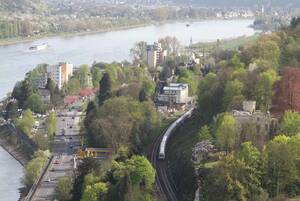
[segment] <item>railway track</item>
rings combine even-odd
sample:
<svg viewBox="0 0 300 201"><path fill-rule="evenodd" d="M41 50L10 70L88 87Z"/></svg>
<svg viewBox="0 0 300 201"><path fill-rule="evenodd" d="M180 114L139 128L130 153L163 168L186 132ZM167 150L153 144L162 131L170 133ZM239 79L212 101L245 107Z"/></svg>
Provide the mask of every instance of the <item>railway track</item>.
<svg viewBox="0 0 300 201"><path fill-rule="evenodd" d="M177 197L173 188L170 181L169 181L166 170L167 166L165 161L160 160L159 161L157 156L158 154L161 141L164 134L167 129L165 130L164 130L160 136L158 136L154 143L153 148L151 154L151 162L154 167L156 170L156 179L155 186L156 184L156 189L160 196L165 201L178 201Z"/></svg>

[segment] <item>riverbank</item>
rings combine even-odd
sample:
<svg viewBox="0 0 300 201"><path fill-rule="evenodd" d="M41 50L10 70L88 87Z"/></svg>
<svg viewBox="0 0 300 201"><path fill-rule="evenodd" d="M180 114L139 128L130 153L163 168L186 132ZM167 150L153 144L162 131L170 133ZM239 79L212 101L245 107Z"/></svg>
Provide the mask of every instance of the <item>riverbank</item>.
<svg viewBox="0 0 300 201"><path fill-rule="evenodd" d="M107 29L103 29L92 31L86 31L70 33L65 32L61 33L50 33L42 34L37 36L27 37L26 38L22 37L8 39L4 39L0 40L0 46L12 45L14 44L23 43L27 43L40 39L44 38L61 37L70 37L79 36L90 35L109 32L125 30L143 27L154 25L160 25L176 23L190 22L190 23L194 22L198 22L210 20L228 20L226 21L233 20L245 20L254 19L252 18L243 18L223 19L218 18L214 17L216 18L196 19L186 19L168 20L160 22L156 22L152 21L147 23L142 23L111 28Z"/></svg>
<svg viewBox="0 0 300 201"><path fill-rule="evenodd" d="M20 139L17 138L17 137L9 127L8 125L4 125L0 126L0 146L14 158L24 167L30 159L32 155L32 152L22 143Z"/></svg>
<svg viewBox="0 0 300 201"><path fill-rule="evenodd" d="M24 168L27 163L28 163L29 159L29 158L20 152L20 150L19 150L15 147L11 145L4 139L0 139L0 146L8 153L17 161L18 161Z"/></svg>

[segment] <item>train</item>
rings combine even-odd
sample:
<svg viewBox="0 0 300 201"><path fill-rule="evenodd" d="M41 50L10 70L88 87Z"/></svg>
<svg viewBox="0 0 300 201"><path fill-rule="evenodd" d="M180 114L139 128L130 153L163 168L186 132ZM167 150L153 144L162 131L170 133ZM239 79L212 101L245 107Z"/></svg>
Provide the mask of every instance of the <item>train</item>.
<svg viewBox="0 0 300 201"><path fill-rule="evenodd" d="M184 123L184 121L192 116L194 109L195 108L191 108L175 121L170 125L163 135L162 140L160 144L159 150L158 157L159 160L163 160L165 159L166 147L168 140L177 127L183 123Z"/></svg>

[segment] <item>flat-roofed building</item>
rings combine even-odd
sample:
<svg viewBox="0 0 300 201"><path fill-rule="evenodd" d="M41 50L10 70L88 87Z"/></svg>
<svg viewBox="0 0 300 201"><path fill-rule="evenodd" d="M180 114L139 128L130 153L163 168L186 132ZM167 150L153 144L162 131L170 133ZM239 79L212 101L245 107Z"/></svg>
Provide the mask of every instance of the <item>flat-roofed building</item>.
<svg viewBox="0 0 300 201"><path fill-rule="evenodd" d="M167 86L163 87L163 92L160 94L159 94L157 98L159 102L164 102L170 104L185 104L190 101L190 97L188 95L188 84L178 83L170 83L169 86Z"/></svg>
<svg viewBox="0 0 300 201"><path fill-rule="evenodd" d="M162 64L165 60L167 56L167 51L165 50L161 47L161 43L155 43L152 45L148 45L147 48L146 55L146 59L148 67L153 68L158 66Z"/></svg>
<svg viewBox="0 0 300 201"><path fill-rule="evenodd" d="M65 63L59 63L58 65L54 65L50 66L47 67L47 74L48 78L51 78L55 83L58 87L59 91L62 88L63 84L68 82L69 78L73 75L73 64Z"/></svg>

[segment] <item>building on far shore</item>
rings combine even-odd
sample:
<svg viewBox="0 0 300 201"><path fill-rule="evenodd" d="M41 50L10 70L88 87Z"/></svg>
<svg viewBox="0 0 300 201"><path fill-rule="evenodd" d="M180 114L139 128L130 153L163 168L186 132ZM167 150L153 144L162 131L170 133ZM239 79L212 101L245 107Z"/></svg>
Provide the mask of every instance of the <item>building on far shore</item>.
<svg viewBox="0 0 300 201"><path fill-rule="evenodd" d="M73 64L65 63L62 62L57 65L47 66L47 78L51 78L57 86L59 90L62 88L63 84L68 82L69 78L73 75Z"/></svg>
<svg viewBox="0 0 300 201"><path fill-rule="evenodd" d="M167 55L167 51L162 48L160 43L155 42L153 45L148 45L147 47L146 54L145 59L146 57L146 62L149 68L154 68L162 64L166 59Z"/></svg>

